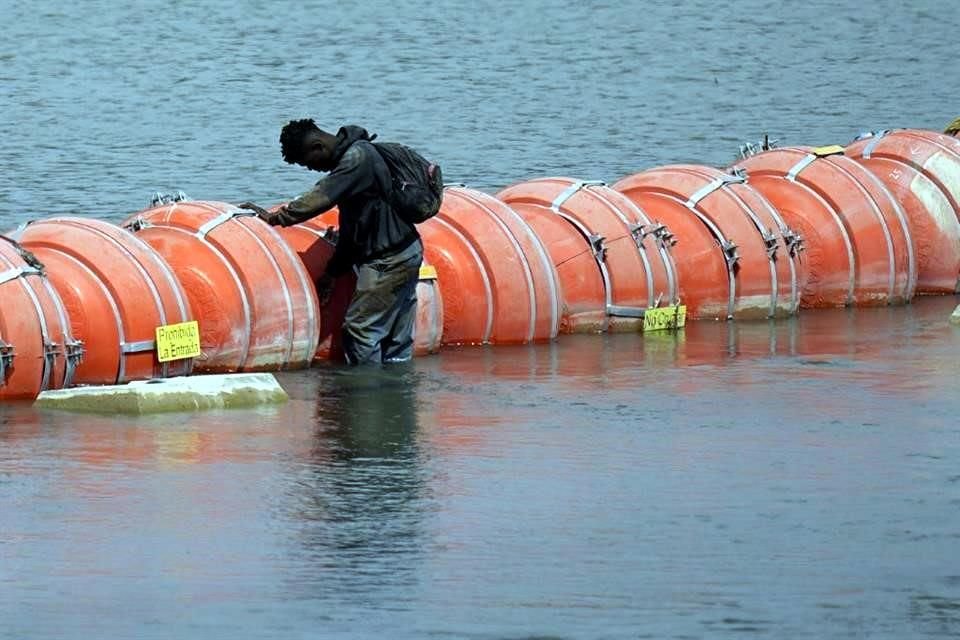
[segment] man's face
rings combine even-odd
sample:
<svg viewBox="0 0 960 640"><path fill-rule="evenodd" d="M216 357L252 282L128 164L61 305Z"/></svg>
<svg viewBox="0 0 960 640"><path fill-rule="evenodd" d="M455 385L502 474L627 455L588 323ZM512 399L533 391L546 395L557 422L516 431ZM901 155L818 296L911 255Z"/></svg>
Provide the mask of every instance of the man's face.
<svg viewBox="0 0 960 640"><path fill-rule="evenodd" d="M317 171L328 171L333 168L331 165L334 150L318 136L311 134L304 139L302 156L299 164L309 169Z"/></svg>

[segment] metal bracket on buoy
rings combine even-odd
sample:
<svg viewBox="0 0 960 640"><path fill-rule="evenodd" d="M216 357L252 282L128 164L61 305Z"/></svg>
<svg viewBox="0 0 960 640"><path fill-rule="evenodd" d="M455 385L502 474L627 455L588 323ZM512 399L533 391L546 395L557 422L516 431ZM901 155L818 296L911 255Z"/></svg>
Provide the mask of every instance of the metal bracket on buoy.
<svg viewBox="0 0 960 640"><path fill-rule="evenodd" d="M61 345L45 337L44 344L44 348L43 357L45 362L41 388L44 390L50 389L50 378L54 368L57 356L62 355Z"/></svg>
<svg viewBox="0 0 960 640"><path fill-rule="evenodd" d="M630 233L633 238L635 243L639 248L643 248L643 244L644 240L649 233L646 232L646 225L639 223L632 223L628 225Z"/></svg>
<svg viewBox="0 0 960 640"><path fill-rule="evenodd" d="M737 265L740 259L738 252L738 246L733 242L728 240L720 244L726 259L728 266L731 270Z"/></svg>
<svg viewBox="0 0 960 640"><path fill-rule="evenodd" d="M80 340L75 339L65 343L64 349L66 360L66 372L63 386L68 387L72 385L74 375L77 368L82 361L85 353L85 348L84 343Z"/></svg>
<svg viewBox="0 0 960 640"><path fill-rule="evenodd" d="M739 155L741 159L745 159L763 152L776 148L780 139L770 139L768 134L764 134L763 140L755 142L748 142L744 143L739 146Z"/></svg>
<svg viewBox="0 0 960 640"><path fill-rule="evenodd" d="M769 259L774 260L776 259L778 244L776 235L768 230L760 234L765 244L767 254Z"/></svg>
<svg viewBox="0 0 960 640"><path fill-rule="evenodd" d="M676 245L677 243L676 237L672 234L666 226L661 223L657 223L654 227L650 229L647 233L653 235L660 242L662 247L671 247Z"/></svg>
<svg viewBox="0 0 960 640"><path fill-rule="evenodd" d="M633 307L613 305L608 305L606 309L606 313L611 316L617 317L638 318L643 318L645 313L646 309L641 307Z"/></svg>
<svg viewBox="0 0 960 640"><path fill-rule="evenodd" d="M182 191L179 190L171 194L165 194L158 191L154 193L151 197L149 204L152 207L186 201L192 200Z"/></svg>
<svg viewBox="0 0 960 640"><path fill-rule="evenodd" d="M123 224L124 228L134 233L139 232L139 231L153 226L151 223L141 216L137 216L137 217L128 223L124 225Z"/></svg>
<svg viewBox="0 0 960 640"><path fill-rule="evenodd" d="M592 234L588 234L587 238L593 252L594 257L601 262L606 262L607 248L605 243L605 239L602 235Z"/></svg>
<svg viewBox="0 0 960 640"><path fill-rule="evenodd" d="M788 248L788 252L792 257L796 257L801 252L805 250L802 235L795 231L788 228L783 232L782 237Z"/></svg>
<svg viewBox="0 0 960 640"><path fill-rule="evenodd" d="M6 380L7 372L10 368L12 366L15 353L13 346L0 339L0 385Z"/></svg>

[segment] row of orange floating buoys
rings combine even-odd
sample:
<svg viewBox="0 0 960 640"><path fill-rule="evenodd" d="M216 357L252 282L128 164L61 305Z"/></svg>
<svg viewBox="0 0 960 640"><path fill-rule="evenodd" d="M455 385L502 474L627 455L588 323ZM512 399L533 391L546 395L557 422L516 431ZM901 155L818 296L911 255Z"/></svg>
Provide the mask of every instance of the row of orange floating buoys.
<svg viewBox="0 0 960 640"><path fill-rule="evenodd" d="M668 165L630 175L613 184L564 178L542 178L514 184L493 195L462 186L447 186L440 214L419 226L426 257L419 285L414 349L420 355L437 351L442 344L517 344L550 340L562 333L641 330L648 309L683 304L690 319L748 319L790 316L802 308L905 304L915 295L957 293L960 280L960 138L926 131L899 130L865 134L847 146L773 148L750 154L726 169L695 165ZM53 218L28 223L0 238L0 399L31 398L41 391L76 384L104 384L191 373L295 369L341 357L340 330L356 281L350 274L337 280L331 299L321 307L314 288L332 255L339 221L336 209L298 225L276 229L229 203L167 200L131 216L120 226L86 218ZM157 327L193 320L200 324L200 357L160 364L152 334Z"/></svg>

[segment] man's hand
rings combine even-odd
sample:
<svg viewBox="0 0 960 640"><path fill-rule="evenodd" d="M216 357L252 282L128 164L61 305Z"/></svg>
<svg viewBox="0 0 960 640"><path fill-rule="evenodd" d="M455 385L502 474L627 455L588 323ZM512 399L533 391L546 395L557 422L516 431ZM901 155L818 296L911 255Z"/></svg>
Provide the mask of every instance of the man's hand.
<svg viewBox="0 0 960 640"><path fill-rule="evenodd" d="M332 295L335 283L334 277L326 273L324 273L317 283L316 288L320 306L323 307L329 303Z"/></svg>
<svg viewBox="0 0 960 640"><path fill-rule="evenodd" d="M274 212L271 212L251 202L244 202L237 205L239 208L249 210L255 212L259 218L271 226L275 226L281 224L280 217L283 207Z"/></svg>

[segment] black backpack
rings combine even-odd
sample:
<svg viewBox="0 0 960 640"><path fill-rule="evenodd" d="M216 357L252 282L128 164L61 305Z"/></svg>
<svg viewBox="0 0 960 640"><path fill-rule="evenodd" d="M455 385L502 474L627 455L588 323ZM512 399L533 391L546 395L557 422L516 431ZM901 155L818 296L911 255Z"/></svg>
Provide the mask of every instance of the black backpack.
<svg viewBox="0 0 960 640"><path fill-rule="evenodd" d="M443 193L443 181L441 169L437 164L431 163L410 147L397 143L378 143L373 144L387 165L392 179L392 187L389 200L394 209L401 218L411 224L419 224L436 215L441 206Z"/></svg>

